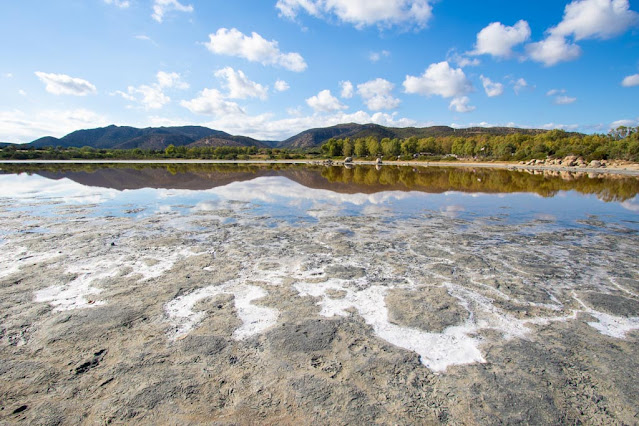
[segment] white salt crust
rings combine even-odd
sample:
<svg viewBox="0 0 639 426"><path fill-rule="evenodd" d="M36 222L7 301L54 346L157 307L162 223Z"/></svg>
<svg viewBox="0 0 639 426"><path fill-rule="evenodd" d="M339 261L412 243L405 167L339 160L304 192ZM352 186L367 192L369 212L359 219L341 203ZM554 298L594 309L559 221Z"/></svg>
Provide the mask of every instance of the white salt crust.
<svg viewBox="0 0 639 426"><path fill-rule="evenodd" d="M102 292L101 288L94 286L99 282L119 276L127 269L133 270L121 278L141 277L136 281L143 282L161 276L172 268L179 260L200 254L187 249L175 251L167 247L162 247L144 251L144 253L122 254L112 257L87 259L67 267L67 273L78 276L66 285L51 286L35 292L33 301L48 303L55 307L54 311L65 311L84 308L90 308L104 305L107 302L93 298Z"/></svg>
<svg viewBox="0 0 639 426"><path fill-rule="evenodd" d="M180 296L165 305L165 312L171 325L169 337L172 341L185 336L206 317L206 312L194 310L195 305L199 302L215 296L225 294L233 296L236 312L243 324L232 333L235 340L243 340L261 333L276 324L280 313L275 309L257 305L252 302L267 297L267 292L260 287L245 284L244 280L233 280L221 285L202 288L186 295Z"/></svg>

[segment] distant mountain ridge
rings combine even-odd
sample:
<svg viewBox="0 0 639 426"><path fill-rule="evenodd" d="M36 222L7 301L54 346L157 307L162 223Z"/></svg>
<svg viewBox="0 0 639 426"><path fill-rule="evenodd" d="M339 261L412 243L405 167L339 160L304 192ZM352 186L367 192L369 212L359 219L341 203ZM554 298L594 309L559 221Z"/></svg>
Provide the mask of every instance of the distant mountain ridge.
<svg viewBox="0 0 639 426"><path fill-rule="evenodd" d="M107 127L75 131L61 138L43 137L23 146L41 148L50 146L73 147L80 148L86 146L98 149L145 149L164 150L170 145L192 147L211 147L230 146L234 147L251 146L262 148L272 147L294 149L302 149L317 148L332 138L359 138L374 137L378 139L389 138L405 139L414 136L420 138L458 135L469 136L481 134L496 135L504 135L517 133L528 134L539 134L549 131L540 129L527 129L504 127L495 127L491 128L477 127L458 129L446 126L436 126L421 128L399 128L387 127L375 124L365 124L347 123L325 128L309 129L283 141L263 141L244 136L234 136L222 131L199 126L164 127L139 129L133 127L112 125Z"/></svg>
<svg viewBox="0 0 639 426"><path fill-rule="evenodd" d="M161 150L166 149L169 145L180 146L250 146L267 147L267 143L243 136L233 136L224 132L199 126L166 127L141 129L125 126L123 127L112 125L108 127L75 131L61 138L43 137L26 145L40 148L49 146L76 147L82 147L87 146L98 149L150 149Z"/></svg>
<svg viewBox="0 0 639 426"><path fill-rule="evenodd" d="M487 128L483 127L474 127L463 129L457 129L446 126L435 126L423 128L408 127L404 128L397 128L387 127L375 124L365 124L347 123L326 128L310 129L279 143L277 147L298 148L308 148L320 146L331 138L364 138L372 136L379 139L386 138L394 138L405 139L414 136L420 138L446 136L456 135L465 136L480 134L501 135L517 133L528 134L536 134L548 132L547 130L498 127Z"/></svg>

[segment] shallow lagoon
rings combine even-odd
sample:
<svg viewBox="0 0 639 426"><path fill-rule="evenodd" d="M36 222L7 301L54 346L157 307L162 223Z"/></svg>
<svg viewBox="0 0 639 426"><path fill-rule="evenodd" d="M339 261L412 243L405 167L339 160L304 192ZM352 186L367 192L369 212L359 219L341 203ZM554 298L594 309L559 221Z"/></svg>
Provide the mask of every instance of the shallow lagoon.
<svg viewBox="0 0 639 426"><path fill-rule="evenodd" d="M147 407L151 400L156 414L203 420L231 418L246 411L252 420L329 421L427 421L488 422L490 412L500 421L548 422L557 419L631 422L636 410L637 332L639 328L639 197L639 179L633 177L497 170L437 168L175 165L127 167L7 166L0 175L0 227L1 351L11 367L2 372L3 413L20 404L32 407L19 415L43 414L68 421L76 418L153 421ZM82 393L107 380L107 384L82 405L67 396L71 387ZM36 394L53 385L54 391L44 397Z"/></svg>

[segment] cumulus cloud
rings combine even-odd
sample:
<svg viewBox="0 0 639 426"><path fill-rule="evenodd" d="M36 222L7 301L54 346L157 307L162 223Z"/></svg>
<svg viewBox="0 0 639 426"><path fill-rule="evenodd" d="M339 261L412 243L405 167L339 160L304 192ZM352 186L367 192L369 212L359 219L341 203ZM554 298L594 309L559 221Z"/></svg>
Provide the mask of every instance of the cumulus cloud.
<svg viewBox="0 0 639 426"><path fill-rule="evenodd" d="M84 96L97 93L96 87L91 83L83 79L71 77L67 75L39 72L34 73L45 85L45 90L50 93L56 95L63 95Z"/></svg>
<svg viewBox="0 0 639 426"><path fill-rule="evenodd" d="M456 112L465 113L474 111L477 107L469 105L470 100L466 95L461 97L456 97L450 102L449 109Z"/></svg>
<svg viewBox="0 0 639 426"><path fill-rule="evenodd" d="M353 84L349 81L342 81L341 83L340 81L341 93L341 97L344 99L349 99L353 97L354 92L354 88Z"/></svg>
<svg viewBox="0 0 639 426"><path fill-rule="evenodd" d="M622 84L623 87L630 87L639 86L639 74L635 74L626 77L623 79Z"/></svg>
<svg viewBox="0 0 639 426"><path fill-rule="evenodd" d="M431 64L422 76L417 77L413 76L407 76L403 84L406 93L413 94L418 94L426 96L438 95L444 98L459 97L473 90L472 82L470 82L461 68L454 69L450 67L449 63L445 61L435 64Z"/></svg>
<svg viewBox="0 0 639 426"><path fill-rule="evenodd" d="M581 56L582 51L579 46L569 41L563 37L553 35L539 42L528 44L526 47L527 52L531 58L535 61L542 63L547 67L555 65L560 62L575 60Z"/></svg>
<svg viewBox="0 0 639 426"><path fill-rule="evenodd" d="M295 0L278 0L276 7L280 11L280 15L294 20L300 12L305 12L312 16L321 18L328 17L336 17L339 21L351 24L360 29L367 26L376 25L382 28L388 28L396 25L420 28L424 27L432 16L432 7L429 0Z"/></svg>
<svg viewBox="0 0 639 426"><path fill-rule="evenodd" d="M130 2L127 0L104 0L104 1L106 4L113 5L120 8L127 8L130 6Z"/></svg>
<svg viewBox="0 0 639 426"><path fill-rule="evenodd" d="M547 66L551 66L563 61L569 61L577 59L581 54L581 48L571 40L578 41L586 39L608 39L621 34L639 23L639 14L631 10L628 0L575 0L565 7L563 19L557 26L547 29L547 38L539 42L528 45L527 50L531 58Z"/></svg>
<svg viewBox="0 0 639 426"><path fill-rule="evenodd" d="M209 42L204 43L208 50L216 54L240 57L252 62L256 62L266 65L279 66L292 71L299 72L303 71L308 67L302 56L298 53L284 53L280 51L277 40L268 41L258 34L254 32L249 37L235 28L231 29L221 28L214 34L209 35Z"/></svg>
<svg viewBox="0 0 639 426"><path fill-rule="evenodd" d="M174 72L170 73L161 71L156 74L156 82L149 85L142 85L137 87L133 86L129 86L126 92L120 91L114 93L129 101L141 104L146 110L159 109L171 101L170 97L165 94L165 89L175 89L184 90L189 88L188 83L184 82L179 74Z"/></svg>
<svg viewBox="0 0 639 426"><path fill-rule="evenodd" d="M227 97L231 99L236 99L259 98L263 100L266 100L268 96L268 88L249 79L246 76L241 70L237 70L237 71L230 67L226 67L214 73L216 77L224 81L225 82L221 85L229 91Z"/></svg>
<svg viewBox="0 0 639 426"><path fill-rule="evenodd" d="M285 81L281 80L277 80L275 83L274 87L276 91L281 92L287 91L290 87L290 85Z"/></svg>
<svg viewBox="0 0 639 426"><path fill-rule="evenodd" d="M481 75L480 78L482 82L483 86L488 97L496 97L502 95L504 91L504 87L503 84L491 81L490 78Z"/></svg>
<svg viewBox="0 0 639 426"><path fill-rule="evenodd" d="M174 11L190 13L194 11L193 5L185 5L181 3L177 0L154 0L152 18L159 23L163 22L165 16L167 12Z"/></svg>
<svg viewBox="0 0 639 426"><path fill-rule="evenodd" d="M639 24L639 13L630 10L629 0L578 0L568 4L565 8L563 20L555 27L549 30L551 34L559 36L573 36L577 41L590 38L607 39L624 33L631 27Z"/></svg>
<svg viewBox="0 0 639 426"><path fill-rule="evenodd" d="M506 26L499 22L491 23L477 34L477 40L475 46L475 50L469 53L476 55L488 54L500 58L508 58L512 56L514 47L525 42L530 38L531 32L529 24L525 20L520 20L513 26Z"/></svg>
<svg viewBox="0 0 639 426"><path fill-rule="evenodd" d="M447 55L447 60L450 64L451 61L461 68L469 66L477 66L481 64L481 62L478 58L474 57L468 57L467 54L460 54L453 49L451 49Z"/></svg>
<svg viewBox="0 0 639 426"><path fill-rule="evenodd" d="M183 100L180 104L192 112L197 114L218 116L231 115L243 115L244 111L237 103L227 100L226 96L216 89L209 89L208 88L200 92L197 97L189 101Z"/></svg>
<svg viewBox="0 0 639 426"><path fill-rule="evenodd" d="M221 116L215 120L201 124L208 127L222 130L232 134L240 134L263 140L283 140L310 128L328 127L349 122L363 124L373 123L385 126L393 127L426 126L431 125L435 123L418 123L413 120L399 117L396 113L388 113L378 112L371 114L364 111L359 111L352 113L346 113L342 111L337 111L330 113L317 113L307 116L296 114L292 117L276 120L272 114L262 114L254 116L246 115L229 115Z"/></svg>
<svg viewBox="0 0 639 426"><path fill-rule="evenodd" d="M634 120L630 119L625 119L614 121L614 122L610 124L610 128L608 129L617 129L617 128L622 126L629 127L634 127L639 126L639 118Z"/></svg>
<svg viewBox="0 0 639 426"><path fill-rule="evenodd" d="M369 110L373 111L377 111L385 109L388 110L396 108L402 102L391 94L395 86L390 82L380 78L357 85L359 95L360 95L366 104Z"/></svg>
<svg viewBox="0 0 639 426"><path fill-rule="evenodd" d="M72 110L46 110L26 113L20 110L0 111L0 140L22 143L31 141L44 136L49 136L60 137L79 129L92 128L104 126L109 124L107 118L95 112L85 109L76 109Z"/></svg>
<svg viewBox="0 0 639 426"><path fill-rule="evenodd" d="M340 103L338 99L331 94L330 90L323 90L316 95L306 100L306 103L317 112L333 112L346 109L348 107Z"/></svg>

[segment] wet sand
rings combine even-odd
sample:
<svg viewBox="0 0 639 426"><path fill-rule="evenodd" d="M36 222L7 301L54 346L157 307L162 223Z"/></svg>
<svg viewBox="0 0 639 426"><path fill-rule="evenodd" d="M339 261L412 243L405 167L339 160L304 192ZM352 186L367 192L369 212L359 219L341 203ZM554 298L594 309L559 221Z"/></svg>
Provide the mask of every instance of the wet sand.
<svg viewBox="0 0 639 426"><path fill-rule="evenodd" d="M345 216L325 204L308 212L317 220L292 223L256 214L245 201L205 202L189 208L189 215L144 204L127 216L99 214L100 200L88 197L73 203L56 198L0 200L0 251L0 421L46 424L76 423L261 424L428 424L575 423L598 424L635 424L639 415L636 400L639 390L639 250L635 228L590 217L578 226L561 226L548 217L515 224L503 216L460 218L454 210L426 211L414 218L394 219L383 207L367 209L365 216ZM235 185L228 192L265 185L278 178L260 178L259 182ZM333 198L326 190L291 187L301 193Z"/></svg>

